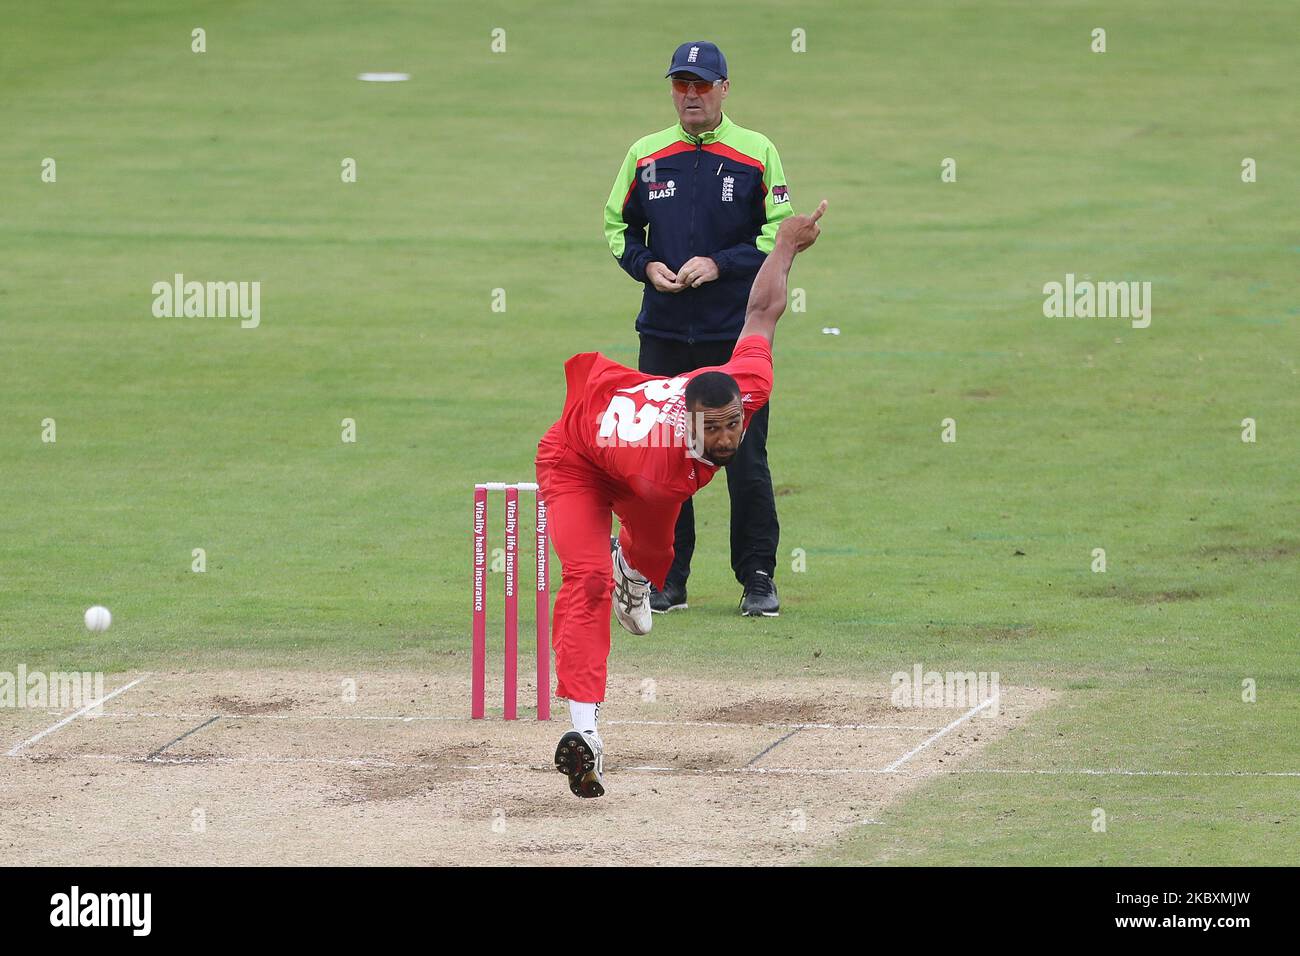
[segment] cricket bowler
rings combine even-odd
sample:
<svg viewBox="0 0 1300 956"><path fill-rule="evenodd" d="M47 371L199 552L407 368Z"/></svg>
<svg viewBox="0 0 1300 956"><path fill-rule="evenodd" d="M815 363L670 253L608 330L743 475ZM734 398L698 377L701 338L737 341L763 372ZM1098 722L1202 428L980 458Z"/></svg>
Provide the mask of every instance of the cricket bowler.
<svg viewBox="0 0 1300 956"><path fill-rule="evenodd" d="M665 379L627 368L595 352L576 354L565 363L566 395L562 417L542 436L535 464L540 493L547 505L551 538L561 565L561 586L553 609L552 632L558 696L569 701L573 730L563 735L555 755L556 769L567 775L572 793L587 798L603 796L603 744L596 729L599 706L604 698L611 640L610 607L625 630L641 636L651 631L650 583L661 589L673 559L674 530L681 504L706 485L736 454L752 416L768 402L773 382L772 345L776 324L786 307L788 274L795 256L816 242L825 199L811 215L792 215L781 222L774 245L753 282L739 339L728 362ZM613 514L621 521L617 541L610 540Z"/></svg>

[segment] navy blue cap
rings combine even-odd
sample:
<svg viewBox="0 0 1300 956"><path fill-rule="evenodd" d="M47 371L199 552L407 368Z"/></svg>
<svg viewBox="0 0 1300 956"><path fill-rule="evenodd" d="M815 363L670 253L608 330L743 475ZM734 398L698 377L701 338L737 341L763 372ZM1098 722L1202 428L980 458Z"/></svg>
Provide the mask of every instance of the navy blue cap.
<svg viewBox="0 0 1300 956"><path fill-rule="evenodd" d="M715 44L705 41L694 41L681 44L675 51L668 71L664 76L671 76L676 73L690 72L706 80L715 80L726 79L728 75L727 63L722 53Z"/></svg>

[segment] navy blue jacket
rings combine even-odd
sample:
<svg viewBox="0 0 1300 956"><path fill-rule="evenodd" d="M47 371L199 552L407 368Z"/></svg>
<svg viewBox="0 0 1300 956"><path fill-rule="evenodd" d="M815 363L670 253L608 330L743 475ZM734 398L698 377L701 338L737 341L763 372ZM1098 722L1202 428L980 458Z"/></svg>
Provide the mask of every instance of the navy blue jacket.
<svg viewBox="0 0 1300 956"><path fill-rule="evenodd" d="M774 243L778 223L792 212L779 155L769 140L761 134L735 125L724 114L718 128L695 137L678 125L638 140L628 151L605 208L605 232L611 251L624 270L645 287L636 325L640 333L688 342L734 340L740 334L752 280ZM712 257L719 270L718 279L677 293L660 293L645 277L646 264L657 260L675 272L694 256Z"/></svg>

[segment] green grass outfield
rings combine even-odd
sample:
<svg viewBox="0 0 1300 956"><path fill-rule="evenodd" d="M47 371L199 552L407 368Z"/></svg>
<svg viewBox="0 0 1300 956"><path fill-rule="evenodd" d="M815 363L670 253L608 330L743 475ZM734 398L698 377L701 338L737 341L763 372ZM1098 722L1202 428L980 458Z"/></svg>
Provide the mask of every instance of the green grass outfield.
<svg viewBox="0 0 1300 956"><path fill-rule="evenodd" d="M668 3L634 16L615 4L90 3L5 4L0 75L0 668L118 669L235 666L467 667L469 490L473 480L529 477L537 439L561 408L564 358L592 348L634 365L637 288L609 257L600 210L629 142L674 120L662 68L683 30L720 43L734 73L728 115L778 144L798 211L830 198L822 242L794 268L809 312L786 315L778 332L770 448L782 522L781 619L737 620L722 479L704 492L690 613L659 620L648 641L616 634L615 668L650 673L856 675L875 683L912 666L1000 671L1002 682L1055 688L1059 702L993 747L988 764L1022 770L1299 771L1300 383L1294 3L1284 2L798 4L750 3L742 9ZM1294 863L1300 777L971 774L923 788L826 859L851 863ZM242 331L236 319L154 318L151 285L180 271L189 279L262 281L261 327ZM1042 285L1066 275L1153 282L1153 322L1044 318ZM114 609L113 629L89 639L80 613L97 601ZM358 83L364 70L408 71L408 84ZM1108 29L1108 53L1089 52L1092 28ZM1089 830L1095 806L1112 816L1105 836ZM340 183L342 158L357 159L358 183ZM207 30L207 53L190 53L191 28ZM958 160L958 182L939 182L944 157ZM357 420L358 443L340 442L342 418ZM806 29L808 53L790 52L791 29ZM492 28L506 29L507 53L489 52ZM1240 181L1243 157L1258 161L1258 183ZM207 549L208 573L190 573L195 547ZM57 160L57 184L40 182L43 158ZM957 443L939 442L945 417L957 419ZM1107 549L1107 573L1089 571L1095 547ZM42 419L56 419L57 443L41 443ZM492 289L506 289L507 312L490 311ZM1240 440L1245 417L1258 421L1258 442ZM1245 678L1257 681L1258 702L1240 701Z"/></svg>

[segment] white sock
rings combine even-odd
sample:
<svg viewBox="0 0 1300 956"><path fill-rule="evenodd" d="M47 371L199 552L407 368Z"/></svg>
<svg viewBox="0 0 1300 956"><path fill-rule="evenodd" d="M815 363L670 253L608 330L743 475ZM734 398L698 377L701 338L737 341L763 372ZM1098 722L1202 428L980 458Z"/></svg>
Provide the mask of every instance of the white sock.
<svg viewBox="0 0 1300 956"><path fill-rule="evenodd" d="M600 703L586 703L570 700L569 704L572 724L577 732L597 734L597 722Z"/></svg>

